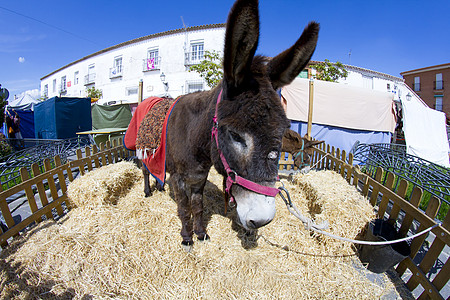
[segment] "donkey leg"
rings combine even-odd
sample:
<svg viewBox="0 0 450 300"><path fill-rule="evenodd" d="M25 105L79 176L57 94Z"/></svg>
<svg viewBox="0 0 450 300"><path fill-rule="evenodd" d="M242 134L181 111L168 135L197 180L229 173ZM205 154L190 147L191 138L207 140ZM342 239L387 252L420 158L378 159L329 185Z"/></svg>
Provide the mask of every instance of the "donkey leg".
<svg viewBox="0 0 450 300"><path fill-rule="evenodd" d="M188 196L187 196L185 184L179 175L172 175L171 181L173 182L173 186L174 194L177 204L178 211L178 215L180 219L182 227L180 233L182 237L182 246L189 252L192 248L193 242L192 238L193 234L192 218L191 217L192 214Z"/></svg>
<svg viewBox="0 0 450 300"><path fill-rule="evenodd" d="M144 178L144 191L145 197L149 197L152 196L152 192L150 188L149 176L149 172L145 166L145 165L142 164L141 170L142 170Z"/></svg>
<svg viewBox="0 0 450 300"><path fill-rule="evenodd" d="M194 221L194 233L196 234L199 241L204 241L210 239L207 233L206 234L206 229L203 223L203 192L206 182L206 178L196 185L191 186L191 203L192 213Z"/></svg>
<svg viewBox="0 0 450 300"><path fill-rule="evenodd" d="M160 183L157 179L156 184L156 189L159 191L165 191L164 186L160 184Z"/></svg>

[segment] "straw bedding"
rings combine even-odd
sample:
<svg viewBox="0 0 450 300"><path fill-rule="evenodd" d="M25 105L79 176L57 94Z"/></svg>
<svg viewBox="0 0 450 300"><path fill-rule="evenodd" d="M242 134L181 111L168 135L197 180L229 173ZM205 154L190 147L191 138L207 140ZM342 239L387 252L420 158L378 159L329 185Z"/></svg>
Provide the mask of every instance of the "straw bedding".
<svg viewBox="0 0 450 300"><path fill-rule="evenodd" d="M277 197L277 214L272 223L258 230L257 234L248 234L234 224L235 212L231 210L225 215L221 189L222 179L214 170L210 172L205 192L205 218L211 241L204 243L196 242L193 251L188 253L181 249L180 222L176 214L176 205L169 191L155 192L151 198L144 198L142 177L131 163L117 163L113 173L105 167L91 172L69 186L71 199L77 206L59 221L45 221L19 238L2 253L0 282L2 298L69 298L82 299L86 297L124 299L329 299L378 299L392 290L392 283L383 275L378 285L374 284L366 278L367 272L360 263L351 244L312 234L303 227L299 220L289 214L281 199ZM294 176L293 184L283 180L297 206L302 212L318 221L327 220L333 233L352 238L358 235L374 214L369 204L337 174L329 170ZM122 194L117 200L112 194ZM95 185L91 180L104 183Z"/></svg>

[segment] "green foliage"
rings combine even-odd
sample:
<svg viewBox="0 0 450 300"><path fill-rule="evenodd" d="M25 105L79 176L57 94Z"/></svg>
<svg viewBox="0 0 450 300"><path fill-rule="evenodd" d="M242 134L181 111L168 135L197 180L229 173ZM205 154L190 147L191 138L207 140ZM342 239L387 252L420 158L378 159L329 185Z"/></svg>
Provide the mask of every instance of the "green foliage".
<svg viewBox="0 0 450 300"><path fill-rule="evenodd" d="M199 73L200 76L205 79L206 82L209 87L212 88L218 84L222 80L223 76L222 63L221 64L222 59L217 51L205 51L204 57L205 59L200 63L189 67L189 72L193 71Z"/></svg>
<svg viewBox="0 0 450 300"><path fill-rule="evenodd" d="M345 78L348 76L348 72L340 62L332 63L327 59L324 60L326 61L313 65L310 66L311 68L316 70L317 71L316 75L313 76L314 78L320 80L333 82L337 82L337 80L341 78Z"/></svg>
<svg viewBox="0 0 450 300"><path fill-rule="evenodd" d="M95 87L91 87L87 89L87 97L94 98L101 98L102 96L102 90L98 89L95 88Z"/></svg>
<svg viewBox="0 0 450 300"><path fill-rule="evenodd" d="M0 158L1 158L10 154L11 154L12 150L11 146L5 141L3 140L4 141L0 141Z"/></svg>
<svg viewBox="0 0 450 300"><path fill-rule="evenodd" d="M1 96L0 99L0 111L1 109L0 118L0 124L3 124L5 120L4 116L5 106L7 105L7 101L2 98Z"/></svg>

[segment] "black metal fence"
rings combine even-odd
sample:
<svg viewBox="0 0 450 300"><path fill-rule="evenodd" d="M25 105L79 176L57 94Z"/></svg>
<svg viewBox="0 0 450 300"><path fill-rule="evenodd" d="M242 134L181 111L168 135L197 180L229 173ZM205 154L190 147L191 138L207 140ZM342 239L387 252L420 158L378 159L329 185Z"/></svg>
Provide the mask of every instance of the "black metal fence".
<svg viewBox="0 0 450 300"><path fill-rule="evenodd" d="M352 149L355 164L365 167L366 172L374 178L376 167L381 167L385 170L391 172L395 175L408 181L441 200L443 202L450 204L450 169L443 167L431 162L413 155L406 153L406 146L395 144L359 144Z"/></svg>
<svg viewBox="0 0 450 300"><path fill-rule="evenodd" d="M76 160L76 150L90 145L90 140L86 137L79 137L81 138L76 138L56 140L23 139L23 143L29 145L22 150L16 151L5 157L0 158L0 184L2 188L0 190L5 190L21 182L21 178L19 172L20 168L25 167L30 174L31 170L31 165L35 163L42 167L44 159L49 158L49 159L59 155L61 159L62 164L66 163L72 157Z"/></svg>

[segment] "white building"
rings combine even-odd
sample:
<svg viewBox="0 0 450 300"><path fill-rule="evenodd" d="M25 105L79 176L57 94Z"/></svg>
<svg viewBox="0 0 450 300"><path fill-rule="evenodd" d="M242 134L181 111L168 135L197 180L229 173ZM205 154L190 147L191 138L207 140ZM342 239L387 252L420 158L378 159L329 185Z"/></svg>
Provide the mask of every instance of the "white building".
<svg viewBox="0 0 450 300"><path fill-rule="evenodd" d="M348 74L347 78L342 78L338 80L339 83L374 90L391 93L395 94L394 95L394 100L397 101L402 95L405 96L405 92L409 92L408 88L405 84L403 78L397 77L387 74L359 67L348 65L343 64L344 68L347 70ZM309 61L308 67L315 64L320 63L319 61ZM309 77L305 70L302 77L305 78ZM315 70L310 69L308 70L311 74L315 74Z"/></svg>
<svg viewBox="0 0 450 300"><path fill-rule="evenodd" d="M191 27L163 32L135 39L104 49L73 62L41 78L41 94L49 98L54 96L77 97L85 97L87 88L93 87L102 90L103 95L98 104L137 102L139 82L143 80L143 99L151 96L164 95L166 92L173 97L195 91L208 89L203 79L195 72L188 72L188 67L203 60L204 51L217 51L222 56L224 46L225 24L208 25ZM166 75L163 83L163 78L162 74Z"/></svg>
<svg viewBox="0 0 450 300"><path fill-rule="evenodd" d="M163 32L135 39L104 49L73 62L41 78L41 90L42 96L51 97L55 96L78 97L85 97L87 88L93 87L102 90L103 95L98 104L128 103L137 102L139 81L143 80L143 98L164 95L168 87L168 94L173 97L199 90L209 89L203 79L195 72L189 72L188 67L201 61L206 50L219 52L223 56L225 24L214 24L210 25L197 26ZM354 66L344 65L348 72L348 78L339 80L340 83L394 93L394 100L399 100L399 96L405 93L407 88L402 78ZM161 74L165 75L165 85L161 78ZM300 76L306 76L306 69ZM312 60L310 64L318 63Z"/></svg>

